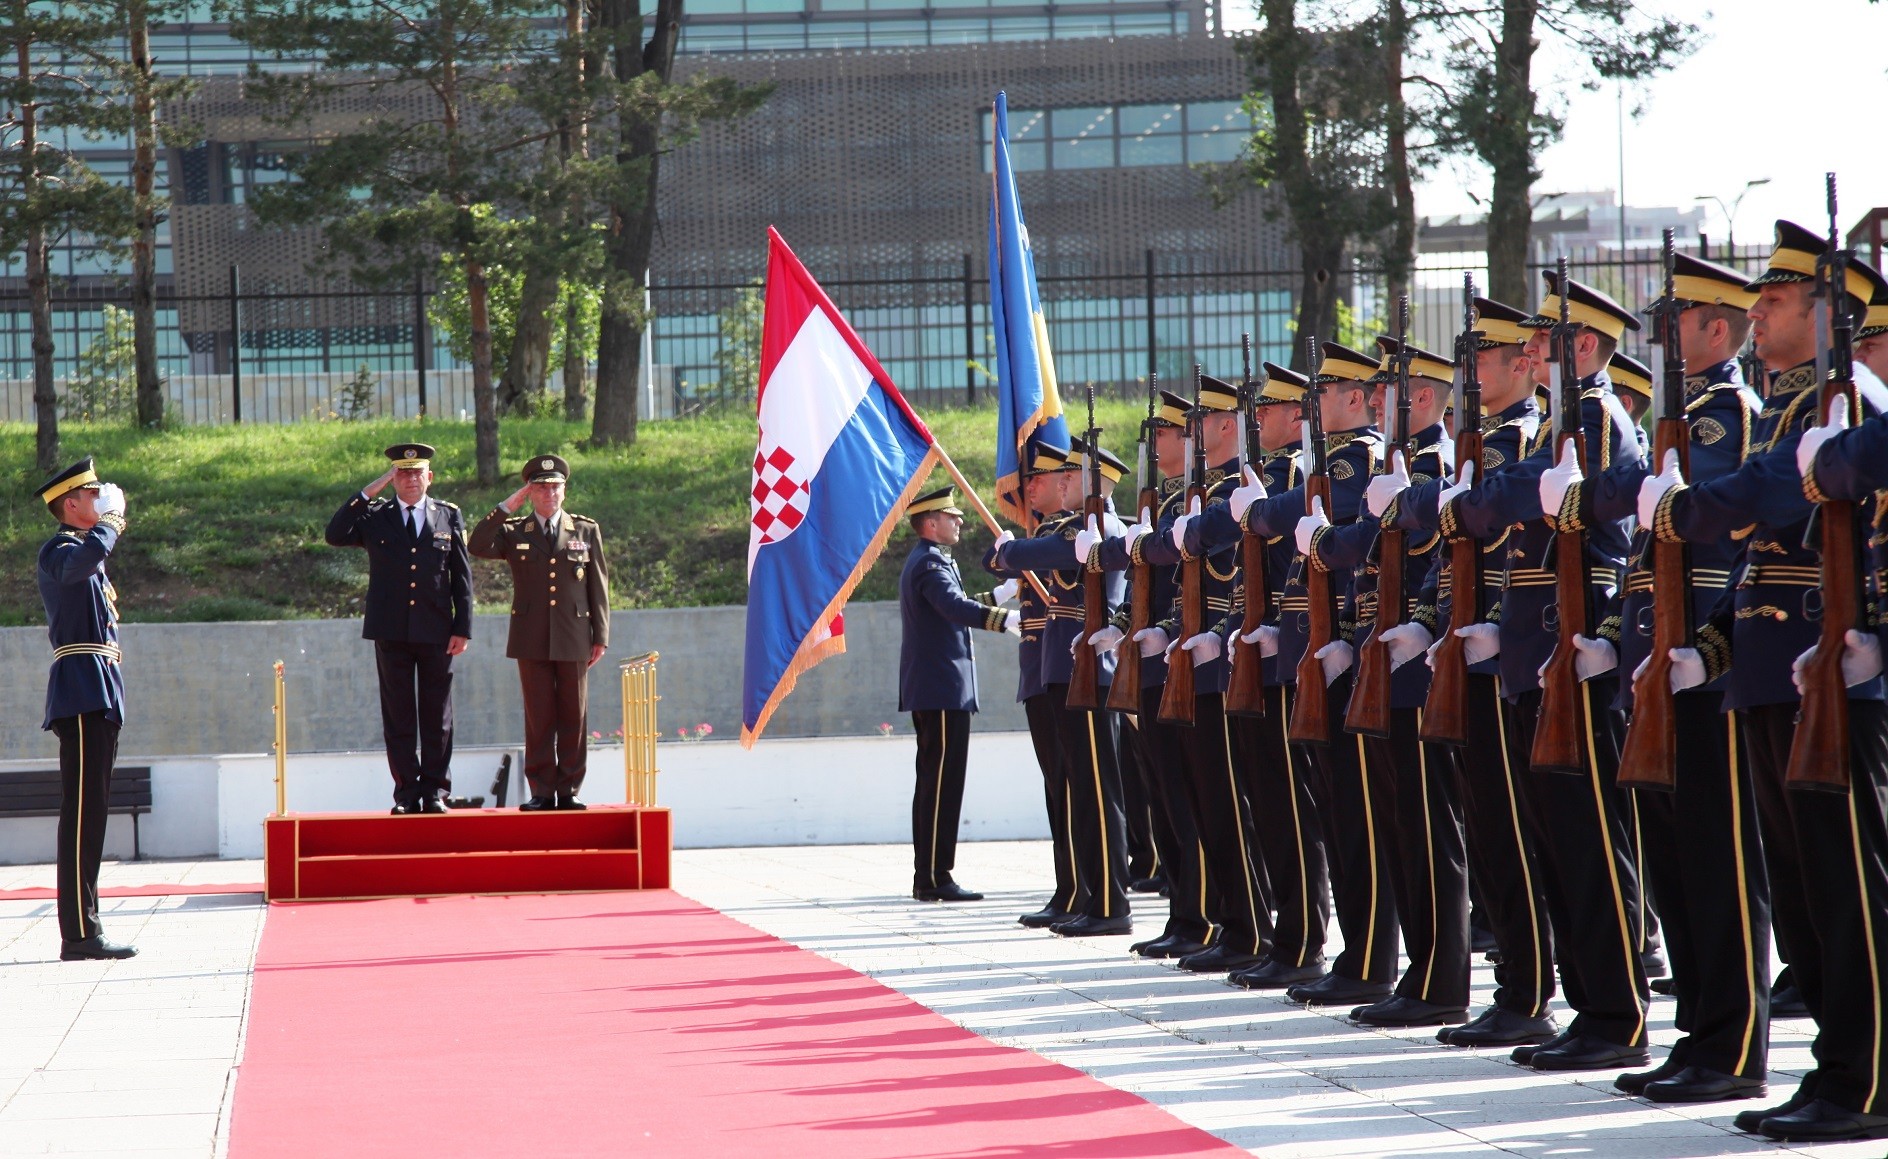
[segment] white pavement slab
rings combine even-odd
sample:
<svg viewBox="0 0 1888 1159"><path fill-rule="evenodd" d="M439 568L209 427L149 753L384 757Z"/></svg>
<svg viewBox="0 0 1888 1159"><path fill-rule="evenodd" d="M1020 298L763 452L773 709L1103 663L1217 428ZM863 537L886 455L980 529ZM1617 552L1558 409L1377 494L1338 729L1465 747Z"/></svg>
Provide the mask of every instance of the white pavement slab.
<svg viewBox="0 0 1888 1159"><path fill-rule="evenodd" d="M1847 1158L1883 1155L1882 1142L1791 1149L1731 1132L1729 1117L1748 1103L1666 1108L1612 1094L1609 1073L1580 1078L1540 1074L1512 1066L1501 1051L1473 1054L1436 1045L1428 1032L1367 1031L1325 1014L1126 956L1127 939L1065 940L1015 926L1015 915L1038 907L1051 886L1045 842L987 842L960 846L958 878L990 897L968 906L919 905L907 898L908 846L849 846L681 851L676 856L677 890L761 929L880 980L973 1031L1089 1072L1245 1149L1268 1156L1478 1155L1688 1157L1762 1152ZM44 1154L217 1157L224 1152L263 908L253 894L106 899L106 932L139 945L141 956L119 964L58 963L53 902L0 900L0 1156ZM262 875L257 862L108 863L102 884L256 882ZM1783 1098L1810 1062L1806 1020L1774 1025L1772 1096ZM52 884L51 866L0 868L0 890ZM1165 902L1134 898L1143 937L1158 930ZM1672 1042L1672 1001L1658 998L1653 1009L1656 1043ZM1485 1001L1494 985L1488 967L1477 964L1477 1001Z"/></svg>

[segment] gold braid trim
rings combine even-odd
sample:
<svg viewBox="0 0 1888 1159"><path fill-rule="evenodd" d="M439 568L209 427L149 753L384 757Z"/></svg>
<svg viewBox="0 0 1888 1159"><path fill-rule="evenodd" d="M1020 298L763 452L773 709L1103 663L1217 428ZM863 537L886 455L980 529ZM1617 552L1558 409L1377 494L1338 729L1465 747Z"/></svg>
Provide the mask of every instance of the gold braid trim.
<svg viewBox="0 0 1888 1159"><path fill-rule="evenodd" d="M1707 683L1716 679L1731 667L1731 642L1714 624L1699 625L1695 633L1695 644L1704 662Z"/></svg>
<svg viewBox="0 0 1888 1159"><path fill-rule="evenodd" d="M1330 569L1321 557L1320 546L1324 538L1334 530L1334 526L1328 525L1318 528L1313 534L1309 551L1306 557L1309 563L1321 573L1328 573Z"/></svg>
<svg viewBox="0 0 1888 1159"><path fill-rule="evenodd" d="M1576 481L1566 490L1558 512L1548 517L1546 521L1554 531L1566 533L1578 532L1586 529L1580 514L1583 485L1583 481Z"/></svg>
<svg viewBox="0 0 1888 1159"><path fill-rule="evenodd" d="M1653 535L1656 540L1670 543L1683 542L1683 538L1675 531L1673 509L1680 495L1689 488L1682 481L1661 497L1655 510L1653 525Z"/></svg>
<svg viewBox="0 0 1888 1159"><path fill-rule="evenodd" d="M122 534L127 526L125 517L121 513L113 512L98 517L98 522L110 528L117 533Z"/></svg>

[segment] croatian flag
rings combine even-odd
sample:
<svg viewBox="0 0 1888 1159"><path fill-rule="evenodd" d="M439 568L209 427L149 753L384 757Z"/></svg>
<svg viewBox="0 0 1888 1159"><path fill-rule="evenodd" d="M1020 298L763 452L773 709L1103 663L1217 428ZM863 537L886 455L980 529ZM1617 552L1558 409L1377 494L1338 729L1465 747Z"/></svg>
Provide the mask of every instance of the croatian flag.
<svg viewBox="0 0 1888 1159"><path fill-rule="evenodd" d="M774 229L770 227L758 401L758 445L753 464L744 676L742 744L750 748L802 672L845 650L842 607L881 551L903 510L940 458L933 438L871 353Z"/></svg>

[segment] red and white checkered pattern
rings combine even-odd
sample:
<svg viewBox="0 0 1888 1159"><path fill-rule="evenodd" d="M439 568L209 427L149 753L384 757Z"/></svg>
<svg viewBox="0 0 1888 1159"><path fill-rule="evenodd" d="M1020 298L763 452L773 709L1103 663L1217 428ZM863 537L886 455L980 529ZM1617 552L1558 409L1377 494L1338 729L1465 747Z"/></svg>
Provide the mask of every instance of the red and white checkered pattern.
<svg viewBox="0 0 1888 1159"><path fill-rule="evenodd" d="M770 447L763 430L754 463L754 479L751 495L751 521L759 535L759 544L764 545L780 541L792 533L806 517L809 500L810 483L803 474L795 472L795 458L777 443Z"/></svg>

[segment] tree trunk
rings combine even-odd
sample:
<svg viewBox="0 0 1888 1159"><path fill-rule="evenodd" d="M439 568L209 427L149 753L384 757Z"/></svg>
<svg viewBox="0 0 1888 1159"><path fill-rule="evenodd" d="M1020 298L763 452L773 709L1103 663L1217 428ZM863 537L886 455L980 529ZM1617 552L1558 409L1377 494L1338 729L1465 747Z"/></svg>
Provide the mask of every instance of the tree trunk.
<svg viewBox="0 0 1888 1159"><path fill-rule="evenodd" d="M154 102L152 98L153 75L146 0L129 0L127 7L130 60L135 76L132 106L134 153L132 165L135 229L132 245L132 308L137 420L141 427L158 428L164 421L164 399L157 354L155 246L156 242L157 210L154 183L156 164L156 134Z"/></svg>
<svg viewBox="0 0 1888 1159"><path fill-rule="evenodd" d="M477 482L482 486L495 485L500 477L498 425L492 377L492 346L489 318L487 282L482 264L468 258L464 263L472 334L473 392L475 408L475 458Z"/></svg>
<svg viewBox="0 0 1888 1159"><path fill-rule="evenodd" d="M1260 59L1273 112L1275 182L1283 192L1301 250L1301 291L1298 324L1299 341L1293 345L1291 368L1315 374L1316 366L1305 366L1304 339L1314 334L1325 340L1333 337L1337 281L1345 253L1345 238L1332 228L1324 194L1311 170L1309 135L1300 90L1300 71L1307 47L1295 21L1295 0L1261 0L1264 27L1259 37Z"/></svg>
<svg viewBox="0 0 1888 1159"><path fill-rule="evenodd" d="M1481 148L1494 177L1487 230L1490 294L1496 299L1520 308L1529 308L1533 300L1526 269L1532 217L1531 186L1535 176L1532 133L1535 102L1530 76L1536 0L1504 0L1502 29L1496 55L1491 126Z"/></svg>
<svg viewBox="0 0 1888 1159"><path fill-rule="evenodd" d="M1386 0L1385 21L1386 150L1386 174L1394 204L1394 222L1385 256L1387 291L1386 309L1393 310L1398 297L1409 293L1411 277L1416 263L1416 217L1407 139L1408 115L1403 95L1405 48L1409 29L1402 0Z"/></svg>
<svg viewBox="0 0 1888 1159"><path fill-rule="evenodd" d="M611 275L602 302L592 439L598 445L634 443L638 403L637 369L643 337L644 318L640 302L631 298L645 291L654 228L658 170L659 114L652 110L642 116L627 113L619 118L616 162L626 178L618 185L620 201L610 207L608 254ZM659 0L655 29L647 45L638 50L639 36L625 36L612 61L619 83L651 71L666 85L672 73L683 0ZM629 0L602 0L600 24L616 30L641 29L640 7Z"/></svg>
<svg viewBox="0 0 1888 1159"><path fill-rule="evenodd" d="M34 388L33 394L37 424L36 464L43 476L49 476L60 468L60 440L58 426L58 400L54 384L54 336L52 323L46 240L43 228L34 228L27 239L25 257L26 275L30 304L32 361ZM22 138L29 141L34 137L30 130Z"/></svg>
<svg viewBox="0 0 1888 1159"><path fill-rule="evenodd" d="M516 326L505 372L497 392L496 406L499 414L510 414L520 409L522 404L533 403L546 390L549 358L553 335L552 311L556 304L559 282L556 273L533 270L525 274L516 319Z"/></svg>
<svg viewBox="0 0 1888 1159"><path fill-rule="evenodd" d="M572 422L580 422L586 417L588 409L586 390L586 357L581 341L581 310L577 294L573 293L567 305L564 323L564 357L562 369L566 420Z"/></svg>
<svg viewBox="0 0 1888 1159"><path fill-rule="evenodd" d="M1301 232L1301 284L1297 331L1299 338L1292 350L1291 368L1307 374L1315 374L1317 365L1306 365L1305 339L1314 335L1325 341L1335 340L1336 307L1338 279L1345 248L1342 239L1309 239Z"/></svg>

